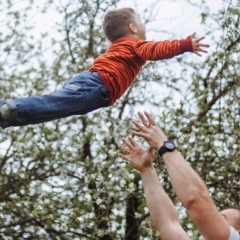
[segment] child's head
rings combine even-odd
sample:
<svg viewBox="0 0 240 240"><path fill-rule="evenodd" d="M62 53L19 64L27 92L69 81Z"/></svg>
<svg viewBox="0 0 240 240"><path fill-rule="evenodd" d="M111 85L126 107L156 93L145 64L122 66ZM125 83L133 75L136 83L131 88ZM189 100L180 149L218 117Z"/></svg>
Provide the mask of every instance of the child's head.
<svg viewBox="0 0 240 240"><path fill-rule="evenodd" d="M145 39L145 27L143 23L142 24L140 18L132 8L120 8L122 9L113 10L109 11L105 16L104 20L103 25L104 32L109 41L113 42L114 41L119 38L129 36L137 37L143 39Z"/></svg>

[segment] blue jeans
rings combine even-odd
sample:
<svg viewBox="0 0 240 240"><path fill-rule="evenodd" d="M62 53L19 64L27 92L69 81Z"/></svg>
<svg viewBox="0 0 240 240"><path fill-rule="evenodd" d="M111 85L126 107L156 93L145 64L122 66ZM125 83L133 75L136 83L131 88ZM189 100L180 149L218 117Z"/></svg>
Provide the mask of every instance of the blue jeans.
<svg viewBox="0 0 240 240"><path fill-rule="evenodd" d="M62 89L50 95L32 96L24 98L14 99L17 109L17 118L13 119L8 119L9 126L21 126L31 124L35 124L45 122L70 116L75 115L82 115L95 110L99 108L108 106L109 98L109 92L103 83L98 73L96 72L90 72L84 71L74 77L62 87Z"/></svg>

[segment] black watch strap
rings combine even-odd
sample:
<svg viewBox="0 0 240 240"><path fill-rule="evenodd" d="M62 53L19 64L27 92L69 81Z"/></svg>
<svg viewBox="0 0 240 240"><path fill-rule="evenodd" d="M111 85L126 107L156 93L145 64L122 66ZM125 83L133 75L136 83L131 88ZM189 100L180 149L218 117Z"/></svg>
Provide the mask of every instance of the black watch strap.
<svg viewBox="0 0 240 240"><path fill-rule="evenodd" d="M164 142L164 143L160 148L158 152L161 157L162 157L163 154L167 152L171 152L175 150L176 148L176 146L173 141L168 140Z"/></svg>

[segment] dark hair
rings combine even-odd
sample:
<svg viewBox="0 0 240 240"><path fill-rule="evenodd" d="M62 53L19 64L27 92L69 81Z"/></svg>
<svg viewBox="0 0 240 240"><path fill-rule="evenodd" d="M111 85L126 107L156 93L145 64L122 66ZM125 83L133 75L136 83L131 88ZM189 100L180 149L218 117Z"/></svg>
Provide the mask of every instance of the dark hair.
<svg viewBox="0 0 240 240"><path fill-rule="evenodd" d="M113 42L114 41L119 38L123 37L126 35L128 26L134 21L134 16L135 12L134 9L130 8L120 8L122 9L112 10L110 11L105 15L103 25L103 29L105 34L109 41Z"/></svg>

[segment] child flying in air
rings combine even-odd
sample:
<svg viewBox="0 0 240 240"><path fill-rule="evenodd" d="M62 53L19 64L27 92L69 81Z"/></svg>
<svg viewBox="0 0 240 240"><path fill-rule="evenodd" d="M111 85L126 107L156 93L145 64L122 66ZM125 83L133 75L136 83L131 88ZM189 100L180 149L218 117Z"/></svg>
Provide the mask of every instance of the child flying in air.
<svg viewBox="0 0 240 240"><path fill-rule="evenodd" d="M49 95L31 96L23 98L0 100L0 127L5 128L12 126L22 126L30 124L36 124L75 115L82 115L103 107L112 106L116 100L120 98L132 83L144 64L149 60L153 61L167 59L188 52L192 52L200 56L209 45L200 43L205 37L195 39L195 33L182 40L162 41L156 42L150 41L146 41L146 29L139 16L132 8L124 8L110 11L105 16L103 24L104 33L111 44L105 54L103 54L96 58L92 65L88 70L78 74L65 84L62 89Z"/></svg>

